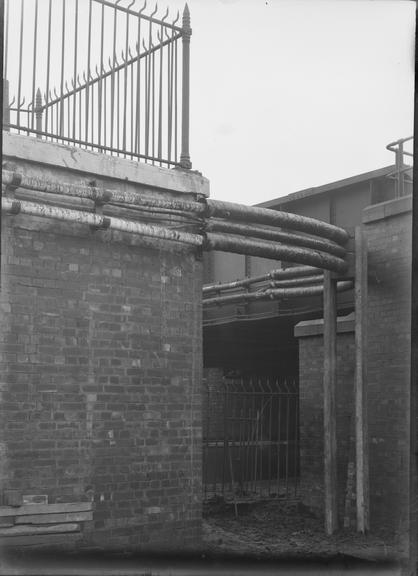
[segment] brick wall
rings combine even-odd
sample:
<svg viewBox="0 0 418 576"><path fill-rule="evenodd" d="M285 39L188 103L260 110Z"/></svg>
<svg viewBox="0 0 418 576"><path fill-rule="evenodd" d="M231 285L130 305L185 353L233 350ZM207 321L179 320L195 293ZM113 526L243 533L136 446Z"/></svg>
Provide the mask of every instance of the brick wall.
<svg viewBox="0 0 418 576"><path fill-rule="evenodd" d="M201 288L202 266L194 251L162 244L158 249L130 236L114 232L92 232L86 227L20 215L15 217L3 216L0 357L2 375L0 412L1 490L16 489L22 494L46 494L50 503L95 500L93 521L85 534L85 544L97 544L112 548L138 547L147 549L192 546L199 542L201 519Z"/></svg>
<svg viewBox="0 0 418 576"><path fill-rule="evenodd" d="M384 530L402 553L408 553L410 534L410 445L410 368L411 266L411 196L368 207L363 214L363 227L368 246L367 364L369 474L370 478L370 528L372 532ZM311 321L298 324L295 333L299 338L301 465L301 478L302 496L306 504L323 513L323 408L322 404L323 346L321 321ZM340 520L344 507L344 496L348 462L353 454L353 422L350 416L353 411L354 353L353 333L342 333L343 322L339 321L337 344L337 430L338 500Z"/></svg>
<svg viewBox="0 0 418 576"><path fill-rule="evenodd" d="M410 424L410 360L411 272L411 197L405 197L368 208L364 213L364 227L368 242L368 270L369 274L368 297L368 405L371 498L371 528L384 524L398 536L401 544L405 544L408 537L410 442L409 428Z"/></svg>
<svg viewBox="0 0 418 576"><path fill-rule="evenodd" d="M300 443L300 476L301 496L303 503L318 513L322 513L324 506L323 427L323 348L322 321L300 322L296 329L296 333L299 337L299 351L300 365L299 369ZM339 519L343 521L349 461L354 461L354 448L352 434L354 424L352 418L353 411L354 347L353 322L352 315L338 320L337 359L338 371L336 397L337 419L337 445L338 455L337 470Z"/></svg>

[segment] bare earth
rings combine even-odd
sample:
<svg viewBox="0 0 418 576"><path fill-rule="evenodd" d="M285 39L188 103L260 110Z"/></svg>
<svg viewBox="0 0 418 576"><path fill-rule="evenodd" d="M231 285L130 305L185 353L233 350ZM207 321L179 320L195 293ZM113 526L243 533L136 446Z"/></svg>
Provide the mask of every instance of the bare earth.
<svg viewBox="0 0 418 576"><path fill-rule="evenodd" d="M392 559L399 556L399 551L389 544L390 538L383 530L378 534L363 535L355 532L354 528L342 530L331 536L325 536L323 519L316 517L307 509L296 503L289 503L274 501L245 505L238 505L238 517L235 516L234 506L219 501L206 506L204 521L204 537L206 549L209 554L251 555L261 559L284 558L328 558L343 555L370 560Z"/></svg>

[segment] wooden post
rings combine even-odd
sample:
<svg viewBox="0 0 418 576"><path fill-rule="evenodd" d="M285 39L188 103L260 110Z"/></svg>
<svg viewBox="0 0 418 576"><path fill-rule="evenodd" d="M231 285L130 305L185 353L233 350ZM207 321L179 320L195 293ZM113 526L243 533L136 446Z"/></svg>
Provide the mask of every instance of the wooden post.
<svg viewBox="0 0 418 576"><path fill-rule="evenodd" d="M325 530L328 535L332 535L338 526L337 503L337 481L336 458L336 404L335 400L336 380L336 338L337 334L336 313L336 282L331 272L324 270L324 291L323 295L324 313L324 373L323 377L324 427L324 467L325 511Z"/></svg>
<svg viewBox="0 0 418 576"><path fill-rule="evenodd" d="M364 533L369 529L369 500L368 467L367 418L367 335L366 331L367 321L367 248L361 227L356 227L355 232L355 356L356 360L355 373L355 432L356 454L356 499L357 531Z"/></svg>

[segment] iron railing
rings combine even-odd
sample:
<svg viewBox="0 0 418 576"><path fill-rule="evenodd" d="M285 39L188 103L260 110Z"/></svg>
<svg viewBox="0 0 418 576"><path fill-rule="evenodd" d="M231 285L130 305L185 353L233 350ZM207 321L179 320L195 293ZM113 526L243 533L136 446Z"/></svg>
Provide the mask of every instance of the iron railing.
<svg viewBox="0 0 418 576"><path fill-rule="evenodd" d="M140 8L135 0L6 0L5 8L4 59L4 129L56 142L70 144L131 159L141 159L154 164L190 168L189 143L189 74L190 14L186 3L181 24L179 13L172 19L168 9L162 17L157 18L157 5L151 13L146 12L146 3Z"/></svg>
<svg viewBox="0 0 418 576"><path fill-rule="evenodd" d="M282 499L295 499L298 495L299 473L299 401L297 383L293 381L280 380L275 378L250 378L248 379L221 379L216 382L205 382L204 398L203 451L203 479L204 497L207 501L215 497L221 497L228 501L246 501L275 498Z"/></svg>
<svg viewBox="0 0 418 576"><path fill-rule="evenodd" d="M412 184L412 178L413 166L405 162L406 158L413 158L413 153L410 151L405 149L405 143L413 140L412 136L392 142L386 146L387 149L395 153L395 170L386 176L395 181L395 197L402 197L407 193L406 184Z"/></svg>

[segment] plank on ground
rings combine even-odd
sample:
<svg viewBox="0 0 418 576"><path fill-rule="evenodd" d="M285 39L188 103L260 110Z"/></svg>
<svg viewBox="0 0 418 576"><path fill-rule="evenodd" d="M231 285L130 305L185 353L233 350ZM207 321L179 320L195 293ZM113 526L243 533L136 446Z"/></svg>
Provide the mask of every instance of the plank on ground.
<svg viewBox="0 0 418 576"><path fill-rule="evenodd" d="M6 537L0 537L0 550L4 548L11 547L11 548L19 546L29 547L33 547L37 549L43 546L50 548L56 546L60 548L73 547L77 542L81 540L83 536L81 532L73 532L71 533L66 533L39 534L28 536L21 536L23 535Z"/></svg>
<svg viewBox="0 0 418 576"><path fill-rule="evenodd" d="M7 537L17 535L25 535L29 536L33 534L42 534L59 533L74 532L79 530L79 524L75 523L65 523L67 524L45 525L41 526L29 525L16 525L12 527L8 528L0 528L0 537Z"/></svg>
<svg viewBox="0 0 418 576"><path fill-rule="evenodd" d="M0 517L9 516L16 516L40 514L63 513L72 512L91 511L93 506L92 502L79 502L77 503L67 503L45 504L28 504L17 507L6 506L4 507L0 507Z"/></svg>
<svg viewBox="0 0 418 576"><path fill-rule="evenodd" d="M24 516L20 516L16 518L15 525L28 524L54 524L70 522L77 522L88 521L93 519L93 513L90 511L83 512L72 512L68 513L46 514L41 514Z"/></svg>

